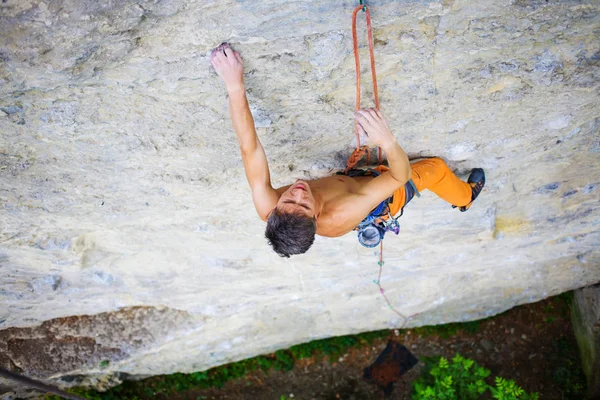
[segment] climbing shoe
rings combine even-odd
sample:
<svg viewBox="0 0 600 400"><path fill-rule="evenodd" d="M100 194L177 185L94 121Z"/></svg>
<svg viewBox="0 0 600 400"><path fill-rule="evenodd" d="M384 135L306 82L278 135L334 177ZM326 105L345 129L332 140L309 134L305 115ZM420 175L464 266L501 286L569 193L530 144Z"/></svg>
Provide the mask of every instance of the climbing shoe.
<svg viewBox="0 0 600 400"><path fill-rule="evenodd" d="M468 183L469 183L472 189L472 195L471 202L464 206L458 207L462 213L469 209L473 202L478 196L485 185L485 174L483 169L479 168L472 169L472 171L468 179ZM453 208L457 208L457 206L453 206Z"/></svg>

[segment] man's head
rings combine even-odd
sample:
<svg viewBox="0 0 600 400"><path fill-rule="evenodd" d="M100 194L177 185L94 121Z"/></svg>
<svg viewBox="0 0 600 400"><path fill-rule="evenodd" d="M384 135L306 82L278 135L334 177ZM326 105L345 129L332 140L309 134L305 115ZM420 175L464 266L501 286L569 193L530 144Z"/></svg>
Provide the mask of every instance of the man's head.
<svg viewBox="0 0 600 400"><path fill-rule="evenodd" d="M289 187L281 196L275 208L271 213L268 219L265 235L271 245L278 254L283 257L290 257L290 255L305 253L313 244L316 231L316 201L307 182L299 180Z"/></svg>

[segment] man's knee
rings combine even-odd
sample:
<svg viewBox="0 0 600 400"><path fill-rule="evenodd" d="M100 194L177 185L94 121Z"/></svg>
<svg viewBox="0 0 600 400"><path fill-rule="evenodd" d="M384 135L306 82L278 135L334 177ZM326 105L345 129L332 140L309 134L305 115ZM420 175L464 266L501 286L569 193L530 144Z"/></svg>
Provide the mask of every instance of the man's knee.
<svg viewBox="0 0 600 400"><path fill-rule="evenodd" d="M449 170L449 168L443 159L436 157L434 157L430 159L429 160L432 166L432 168L434 168L437 170Z"/></svg>
<svg viewBox="0 0 600 400"><path fill-rule="evenodd" d="M440 183L447 175L450 170L445 161L438 157L434 157L426 160L424 162L423 168L420 172L426 186L428 188L432 187Z"/></svg>
<svg viewBox="0 0 600 400"><path fill-rule="evenodd" d="M425 189L429 189L440 183L447 175L450 170L446 163L441 158L435 157L420 160L412 164L412 178L419 192Z"/></svg>

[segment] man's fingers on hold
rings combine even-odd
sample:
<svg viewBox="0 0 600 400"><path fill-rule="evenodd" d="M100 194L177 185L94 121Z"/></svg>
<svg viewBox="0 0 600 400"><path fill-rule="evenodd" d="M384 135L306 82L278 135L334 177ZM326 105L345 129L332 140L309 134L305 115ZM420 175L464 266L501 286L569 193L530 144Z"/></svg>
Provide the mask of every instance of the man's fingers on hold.
<svg viewBox="0 0 600 400"><path fill-rule="evenodd" d="M358 110L357 112L357 116L359 116L366 120L370 122L373 118L369 112L368 110L364 109L362 110Z"/></svg>
<svg viewBox="0 0 600 400"><path fill-rule="evenodd" d="M360 110L355 113L356 118L360 118L367 121L370 117L370 116L367 112L363 110Z"/></svg>
<svg viewBox="0 0 600 400"><path fill-rule="evenodd" d="M356 120L359 125L366 131L369 127L370 126L370 122L367 118L360 114L356 116Z"/></svg>
<svg viewBox="0 0 600 400"><path fill-rule="evenodd" d="M356 125L358 126L357 127L359 134L366 134L366 131L365 130L360 123Z"/></svg>
<svg viewBox="0 0 600 400"><path fill-rule="evenodd" d="M370 117L376 120L377 118L378 120L378 116L375 108L368 108L367 111L368 112Z"/></svg>
<svg viewBox="0 0 600 400"><path fill-rule="evenodd" d="M227 60L225 53L224 55L223 51L219 51L215 56L215 59L219 60L221 62L225 62L226 58Z"/></svg>
<svg viewBox="0 0 600 400"><path fill-rule="evenodd" d="M367 118L360 112L358 110L355 114L355 118L359 124L362 122L367 122Z"/></svg>
<svg viewBox="0 0 600 400"><path fill-rule="evenodd" d="M224 48L225 57L226 55L229 58L233 58L234 56L233 50L229 47L228 46Z"/></svg>
<svg viewBox="0 0 600 400"><path fill-rule="evenodd" d="M228 49L231 50L231 48L227 42L223 42L221 45L221 50L222 50L224 54Z"/></svg>
<svg viewBox="0 0 600 400"><path fill-rule="evenodd" d="M241 63L243 62L241 55L238 53L240 52L234 51L234 54L237 60Z"/></svg>

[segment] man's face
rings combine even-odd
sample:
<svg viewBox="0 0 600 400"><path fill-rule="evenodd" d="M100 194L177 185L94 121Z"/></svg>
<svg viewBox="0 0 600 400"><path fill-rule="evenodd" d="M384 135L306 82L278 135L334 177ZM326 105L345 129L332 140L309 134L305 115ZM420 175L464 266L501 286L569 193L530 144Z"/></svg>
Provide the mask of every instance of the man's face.
<svg viewBox="0 0 600 400"><path fill-rule="evenodd" d="M281 196L276 207L280 212L289 213L302 213L309 217L315 217L316 210L315 207L315 200L309 185L306 181L298 180L288 188Z"/></svg>

